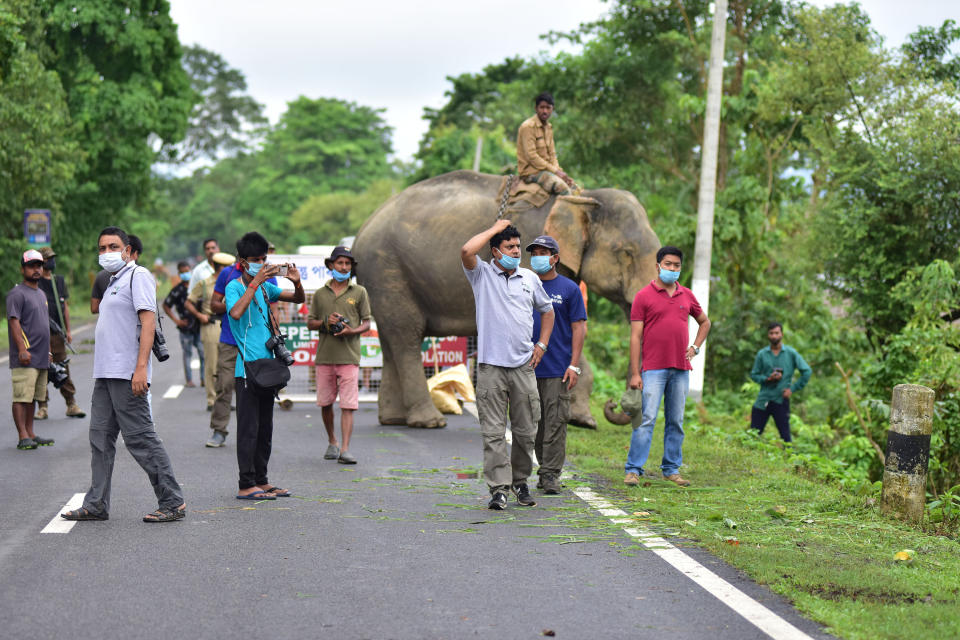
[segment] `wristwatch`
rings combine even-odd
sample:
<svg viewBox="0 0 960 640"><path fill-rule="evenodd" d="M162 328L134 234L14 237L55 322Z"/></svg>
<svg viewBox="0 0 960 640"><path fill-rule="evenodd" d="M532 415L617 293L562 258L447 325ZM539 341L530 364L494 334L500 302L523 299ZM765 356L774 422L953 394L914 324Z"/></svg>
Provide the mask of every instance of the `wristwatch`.
<svg viewBox="0 0 960 640"><path fill-rule="evenodd" d="M571 365L570 364L567 368L573 371L579 376L582 372L581 368Z"/></svg>
<svg viewBox="0 0 960 640"><path fill-rule="evenodd" d="M695 355L699 355L700 351L700 348L695 345L691 345L694 350L695 354Z"/></svg>
<svg viewBox="0 0 960 640"><path fill-rule="evenodd" d="M535 346L537 346L541 348L541 350L545 352L547 349L547 345L542 342L537 342Z"/></svg>

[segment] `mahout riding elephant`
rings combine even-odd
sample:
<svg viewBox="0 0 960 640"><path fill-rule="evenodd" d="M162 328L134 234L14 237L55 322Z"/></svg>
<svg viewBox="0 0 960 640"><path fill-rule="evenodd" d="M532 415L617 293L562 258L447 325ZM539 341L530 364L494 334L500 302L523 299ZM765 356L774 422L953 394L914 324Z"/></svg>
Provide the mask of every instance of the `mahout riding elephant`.
<svg viewBox="0 0 960 640"><path fill-rule="evenodd" d="M422 367L421 344L424 336L476 336L474 296L460 263L460 248L469 238L492 225L499 211L496 196L503 177L467 171L455 171L414 184L380 206L359 230L353 245L358 282L367 287L384 357L379 400L379 419L382 424L405 424L411 427L443 427L447 422L431 401ZM521 245L547 230L560 244L561 273L586 282L591 295L601 295L627 310L637 291L653 279L659 240L649 224L645 210L631 193L615 189L600 189L583 192L595 201L594 206L571 204L552 197L541 207L508 216L521 233ZM584 375L575 389L570 422L596 427L587 407L593 375ZM628 328L624 327L623 349L627 349ZM522 266L529 267L529 255L523 254ZM490 260L489 248L478 257Z"/></svg>

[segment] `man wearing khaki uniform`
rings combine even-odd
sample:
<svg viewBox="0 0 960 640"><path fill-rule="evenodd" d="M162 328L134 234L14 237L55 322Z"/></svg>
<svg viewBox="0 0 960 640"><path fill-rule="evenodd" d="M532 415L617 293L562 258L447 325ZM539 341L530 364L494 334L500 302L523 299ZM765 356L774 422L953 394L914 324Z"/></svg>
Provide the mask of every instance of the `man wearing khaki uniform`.
<svg viewBox="0 0 960 640"><path fill-rule="evenodd" d="M475 299L478 340L477 406L484 449L484 476L491 494L489 509L502 510L507 506L507 492L512 490L521 506L535 506L527 485L527 479L532 471L534 443L540 411L540 403L534 371L547 348L554 323L553 305L540 280L532 271L520 267L520 233L506 220L498 220L493 226L470 239L461 249L461 259L464 272L472 287ZM541 331L536 345L532 343L534 309L541 314ZM505 435L508 407L513 436L513 447L508 455ZM488 243L494 258L490 263L478 261L477 255Z"/></svg>
<svg viewBox="0 0 960 640"><path fill-rule="evenodd" d="M537 183L548 192L564 195L569 195L574 182L560 167L555 150L552 126L549 122L554 106L554 100L551 94L544 92L537 96L535 100L536 114L523 122L518 130L517 149L518 175L526 183Z"/></svg>
<svg viewBox="0 0 960 640"><path fill-rule="evenodd" d="M200 324L200 335L205 355L203 377L206 394L206 405L208 410L212 411L216 398L216 376L218 361L218 347L221 330L221 317L213 313L211 302L217 278L224 267L233 264L235 257L226 253L218 252L212 256L214 267L214 272L202 280L199 285L192 288L185 304L187 311L196 317Z"/></svg>

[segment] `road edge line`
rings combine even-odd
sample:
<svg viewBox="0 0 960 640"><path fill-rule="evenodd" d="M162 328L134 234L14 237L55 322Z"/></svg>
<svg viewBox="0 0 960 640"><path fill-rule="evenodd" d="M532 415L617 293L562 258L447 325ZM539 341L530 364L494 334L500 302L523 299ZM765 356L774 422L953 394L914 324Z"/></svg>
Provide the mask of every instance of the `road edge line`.
<svg viewBox="0 0 960 640"><path fill-rule="evenodd" d="M85 493L75 493L68 501L46 526L42 529L40 533L69 533L75 525L77 521L69 521L59 517L65 512L76 509L82 506Z"/></svg>

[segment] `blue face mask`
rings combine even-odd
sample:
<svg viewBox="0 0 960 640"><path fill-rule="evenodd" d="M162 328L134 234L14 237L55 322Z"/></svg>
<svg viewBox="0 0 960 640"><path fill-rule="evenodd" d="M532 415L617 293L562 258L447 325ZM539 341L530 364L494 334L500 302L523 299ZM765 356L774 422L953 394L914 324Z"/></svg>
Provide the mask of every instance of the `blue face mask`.
<svg viewBox="0 0 960 640"><path fill-rule="evenodd" d="M539 274L544 274L550 271L552 267L550 263L550 256L531 256L531 266L532 270Z"/></svg>
<svg viewBox="0 0 960 640"><path fill-rule="evenodd" d="M512 257L505 254L502 254L498 261L501 266L508 271L516 269L520 263L520 257Z"/></svg>
<svg viewBox="0 0 960 640"><path fill-rule="evenodd" d="M659 273L659 279L666 284L670 284L675 283L679 279L681 271L672 271L660 268Z"/></svg>
<svg viewBox="0 0 960 640"><path fill-rule="evenodd" d="M182 281L188 281L190 280L191 272L187 272L179 274Z"/></svg>
<svg viewBox="0 0 960 640"><path fill-rule="evenodd" d="M331 274L334 280L338 282L344 282L350 279L352 272L342 273L332 269Z"/></svg>
<svg viewBox="0 0 960 640"><path fill-rule="evenodd" d="M248 267L246 271L247 274L252 277L255 277L259 271L263 267L263 263L248 263Z"/></svg>

